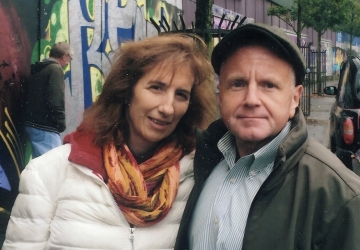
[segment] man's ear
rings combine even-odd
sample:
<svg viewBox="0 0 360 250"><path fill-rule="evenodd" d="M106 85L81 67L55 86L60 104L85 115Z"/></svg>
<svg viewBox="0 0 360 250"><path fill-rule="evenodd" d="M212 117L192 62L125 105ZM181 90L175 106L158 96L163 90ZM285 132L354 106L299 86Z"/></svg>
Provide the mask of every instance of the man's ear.
<svg viewBox="0 0 360 250"><path fill-rule="evenodd" d="M295 91L294 100L298 103L298 107L300 103L300 99L302 95L303 87L302 85L296 85L294 91Z"/></svg>
<svg viewBox="0 0 360 250"><path fill-rule="evenodd" d="M222 103L221 92L220 88L221 90L220 83L219 85L218 83L217 88L219 91L217 95L217 100L218 98L217 102L218 100L218 104L221 110Z"/></svg>
<svg viewBox="0 0 360 250"><path fill-rule="evenodd" d="M303 86L301 85L296 85L293 90L292 97L290 113L290 119L295 115L295 111L298 106L299 108L300 103L300 99L302 94L303 88Z"/></svg>

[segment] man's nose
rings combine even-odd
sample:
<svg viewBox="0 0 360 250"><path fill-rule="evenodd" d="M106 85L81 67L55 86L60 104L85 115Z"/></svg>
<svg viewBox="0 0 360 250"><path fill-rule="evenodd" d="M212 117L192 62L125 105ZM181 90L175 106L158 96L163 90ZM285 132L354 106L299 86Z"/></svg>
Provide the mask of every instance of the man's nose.
<svg viewBox="0 0 360 250"><path fill-rule="evenodd" d="M256 84L252 83L251 82L248 86L245 98L245 105L250 106L256 106L260 104L259 94L259 90Z"/></svg>

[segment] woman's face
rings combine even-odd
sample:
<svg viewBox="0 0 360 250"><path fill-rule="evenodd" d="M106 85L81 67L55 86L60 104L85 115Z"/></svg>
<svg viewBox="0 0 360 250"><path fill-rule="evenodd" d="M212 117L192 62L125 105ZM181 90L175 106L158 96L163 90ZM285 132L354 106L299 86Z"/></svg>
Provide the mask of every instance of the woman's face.
<svg viewBox="0 0 360 250"><path fill-rule="evenodd" d="M159 65L145 74L136 84L133 90L133 94L127 114L127 118L129 125L130 134L128 144L133 153L142 153L155 147L158 142L171 134L175 129L179 121L186 112L189 105L191 90L194 83L194 77L193 72L187 64L184 63L177 66L174 70L170 70L169 67Z"/></svg>

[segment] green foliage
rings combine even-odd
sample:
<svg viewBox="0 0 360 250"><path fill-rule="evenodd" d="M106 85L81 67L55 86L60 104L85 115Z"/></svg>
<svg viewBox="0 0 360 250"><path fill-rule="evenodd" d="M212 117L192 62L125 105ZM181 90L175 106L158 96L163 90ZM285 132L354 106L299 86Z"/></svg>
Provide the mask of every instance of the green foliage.
<svg viewBox="0 0 360 250"><path fill-rule="evenodd" d="M270 16L275 16L279 18L288 24L293 30L297 35L297 45L300 46L301 40L301 33L305 25L302 20L302 10L301 1L303 0L295 0L290 9L282 6L270 6L268 9L267 14Z"/></svg>
<svg viewBox="0 0 360 250"><path fill-rule="evenodd" d="M355 6L359 4L359 0L295 0L294 3L290 9L278 6L273 6L268 9L268 15L276 16L283 20L293 28L297 35L297 43L299 47L301 32L304 27L311 28L318 32L317 50L320 54L321 48L321 37L327 29L342 29L349 28L349 23L354 22L354 23L351 29L347 29L348 33L357 31L360 26L356 20L359 12ZM316 75L317 83L317 89L318 93L322 93L321 86L321 66L320 55L319 53L316 59L317 77ZM349 14L350 9L352 9L353 15ZM293 23L297 24L296 29Z"/></svg>
<svg viewBox="0 0 360 250"><path fill-rule="evenodd" d="M334 29L337 25L341 23L345 20L346 12L346 7L350 0L301 0L302 10L302 19L306 26L312 28L316 31L322 35L326 30L330 29Z"/></svg>
<svg viewBox="0 0 360 250"><path fill-rule="evenodd" d="M346 14L346 7L350 0L301 0L302 9L303 17L303 21L307 27L311 27L318 32L317 50L316 65L317 93L322 93L321 82L321 63L320 59L321 43L321 37L324 32L329 29L334 29L338 25L344 22Z"/></svg>
<svg viewBox="0 0 360 250"><path fill-rule="evenodd" d="M284 20L285 21L293 21L294 19L292 17L290 9L284 8L286 7L278 6L270 6L268 9L267 14L272 16L276 16Z"/></svg>
<svg viewBox="0 0 360 250"><path fill-rule="evenodd" d="M360 35L360 2L357 0L350 0L347 5L346 3L345 9L345 13L346 13L344 20L344 21L338 24L334 27L334 30L344 32L350 35L349 36L350 51L352 51L352 44L355 37L359 37Z"/></svg>
<svg viewBox="0 0 360 250"><path fill-rule="evenodd" d="M354 8L350 7L359 4L359 0L295 0L294 3L290 9L280 6L272 6L268 8L267 15L275 16L286 22L287 24L293 28L294 32L301 35L301 32L304 27L309 27L320 33L322 35L326 30L331 29L336 29L341 24L345 22L349 18L347 14L350 8L355 12ZM295 26L295 21L300 22L300 25ZM348 4L353 1L353 5ZM359 13L358 9L356 13Z"/></svg>
<svg viewBox="0 0 360 250"><path fill-rule="evenodd" d="M297 16L297 8L295 8L295 4L291 9L286 8L282 6L270 6L267 11L268 16L275 16L279 18L285 22L294 29L295 33L296 32L296 28L293 23L293 21L297 21L298 17Z"/></svg>

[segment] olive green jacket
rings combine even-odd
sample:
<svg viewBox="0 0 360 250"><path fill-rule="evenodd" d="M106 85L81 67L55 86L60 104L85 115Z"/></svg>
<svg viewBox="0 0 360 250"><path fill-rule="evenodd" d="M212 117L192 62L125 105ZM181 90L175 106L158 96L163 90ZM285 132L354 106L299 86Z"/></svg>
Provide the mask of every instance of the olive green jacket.
<svg viewBox="0 0 360 250"><path fill-rule="evenodd" d="M65 118L65 98L64 94L65 88L63 68L56 61L49 59L45 59L32 65L31 66L31 74L27 79L27 103L25 107L24 120L25 125L47 131L59 133L64 131L66 129Z"/></svg>
<svg viewBox="0 0 360 250"><path fill-rule="evenodd" d="M279 249L283 250L300 249L304 250L311 249L337 250L342 249L351 250L360 249L360 177L355 174L345 167L337 157L313 138L308 136L306 122L302 113L298 108L292 123L291 130L280 145L274 164L274 170L260 188L251 205L245 230L242 249L249 250ZM194 162L195 185L190 196L183 216L174 250L189 249L189 227L196 202L201 192L204 182L218 162L223 158L216 145L219 140L227 130L222 121L220 120L215 122L204 132L197 131L197 147Z"/></svg>

